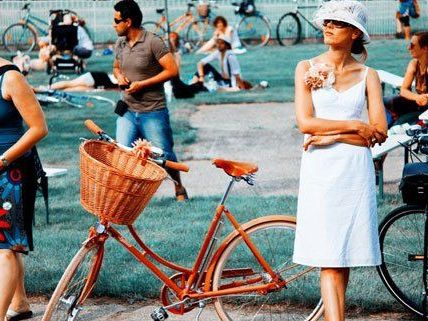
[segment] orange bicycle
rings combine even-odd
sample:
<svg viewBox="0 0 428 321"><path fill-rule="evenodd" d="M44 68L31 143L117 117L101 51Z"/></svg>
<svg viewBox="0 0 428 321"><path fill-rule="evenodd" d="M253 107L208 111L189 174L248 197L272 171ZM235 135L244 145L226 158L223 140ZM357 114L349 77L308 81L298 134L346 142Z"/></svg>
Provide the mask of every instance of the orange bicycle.
<svg viewBox="0 0 428 321"><path fill-rule="evenodd" d="M168 313L181 315L198 307L197 321L206 303L213 302L220 320L274 320L278 321L295 320L317 320L323 312L319 291L319 271L315 268L302 266L292 263L293 242L296 224L294 217L282 215L263 216L241 224L224 205L235 183L244 182L254 185L254 173L259 169L255 164L216 159L212 163L217 167L223 169L231 178L216 211L192 268L188 268L170 262L158 255L145 244L132 225L166 175L165 170L156 164L183 170L189 169L182 163L166 163L159 157L162 153L159 149L151 148L144 151L146 158L142 159L124 149L92 122L86 121L88 128L99 136L100 140L87 140L80 146L81 160L81 200L83 207L100 218L98 223L90 228L89 235L66 269L49 302L42 321L85 319L85 303L95 286L103 261L106 240L113 238L164 283L160 295L162 306L150 314L154 321L166 320ZM113 223L127 226L137 245L133 245L113 227ZM234 229L218 244L226 218L230 221ZM177 272L169 277L161 269L162 265ZM111 200L112 204L106 204L104 199ZM122 197L117 197L117 193L123 193ZM133 183L143 180L139 185Z"/></svg>
<svg viewBox="0 0 428 321"><path fill-rule="evenodd" d="M215 1L210 1L207 3L197 3L197 15L193 13L193 9L196 5L191 2L187 3L187 9L185 12L170 23L170 27L171 31L182 34L184 41L190 45L194 49L200 47L213 36L214 29L211 23L213 19L211 9L215 5ZM166 38L166 22L165 8L157 8L156 12L161 15L158 21L148 21L143 23L142 26L147 30L154 33L163 38ZM198 0L190 0L194 2Z"/></svg>

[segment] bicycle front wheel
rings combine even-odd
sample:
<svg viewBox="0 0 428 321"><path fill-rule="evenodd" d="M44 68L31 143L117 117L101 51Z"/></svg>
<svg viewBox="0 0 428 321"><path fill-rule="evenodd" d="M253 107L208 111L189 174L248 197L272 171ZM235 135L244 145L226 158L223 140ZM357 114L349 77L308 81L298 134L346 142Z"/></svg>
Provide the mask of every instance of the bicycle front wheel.
<svg viewBox="0 0 428 321"><path fill-rule="evenodd" d="M267 222L251 227L247 232L250 238L265 259L270 265L287 283L286 287L268 293L256 292L243 293L217 298L215 302L216 311L221 320L228 321L272 320L276 321L299 320L318 320L323 311L322 302L320 298L319 269L301 266L292 262L295 232L295 223L285 219ZM238 286L245 287L265 284L269 278L240 235L230 242L221 255L213 276L213 290L232 288Z"/></svg>
<svg viewBox="0 0 428 321"><path fill-rule="evenodd" d="M377 269L382 280L390 293L402 304L411 311L423 317L424 303L424 295L423 268L424 252L425 222L426 218L425 209L422 207L406 205L396 209L386 216L379 226L380 242L383 263Z"/></svg>
<svg viewBox="0 0 428 321"><path fill-rule="evenodd" d="M213 27L209 20L210 19L201 19L190 24L186 32L186 42L190 44L193 49L198 49L210 39L212 38L214 31Z"/></svg>
<svg viewBox="0 0 428 321"><path fill-rule="evenodd" d="M266 45L269 41L271 36L271 32L270 25L268 21L264 16L258 15L252 15L243 17L238 26L238 35L242 44L248 48L261 47Z"/></svg>
<svg viewBox="0 0 428 321"><path fill-rule="evenodd" d="M151 21L147 21L142 24L142 26L144 29L157 35L163 39L165 40L166 38L166 31L159 23Z"/></svg>
<svg viewBox="0 0 428 321"><path fill-rule="evenodd" d="M50 321L77 320L79 313L83 316L82 307L86 299L92 292L100 270L103 258L104 249L103 244L95 243L88 245L84 245L78 252L72 260L64 273L55 290L49 302L44 315L41 321Z"/></svg>
<svg viewBox="0 0 428 321"><path fill-rule="evenodd" d="M277 27L277 39L280 45L284 46L295 45L300 41L301 37L301 24L299 19L296 14L290 12L282 16L279 21Z"/></svg>
<svg viewBox="0 0 428 321"><path fill-rule="evenodd" d="M37 40L37 35L33 28L26 24L22 23L17 23L9 26L3 33L2 38L3 44L5 48L8 52L15 52L19 50L24 53L27 53L33 50L36 44Z"/></svg>

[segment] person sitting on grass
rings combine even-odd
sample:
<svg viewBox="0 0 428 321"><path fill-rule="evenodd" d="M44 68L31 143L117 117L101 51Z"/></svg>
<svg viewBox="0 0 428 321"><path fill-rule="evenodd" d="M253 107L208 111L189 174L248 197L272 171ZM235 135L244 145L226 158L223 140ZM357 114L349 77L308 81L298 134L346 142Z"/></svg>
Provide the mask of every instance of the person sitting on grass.
<svg viewBox="0 0 428 321"><path fill-rule="evenodd" d="M246 81L241 78L241 70L239 62L236 56L231 49L232 49L232 39L226 35L222 35L216 40L217 46L217 50L211 54L199 61L197 65L197 70L192 81L194 83L200 82L204 84L205 76L211 73L216 83L222 90L231 91L236 91L242 89L251 89L252 85L247 81ZM220 73L209 63L215 60L218 60L220 67Z"/></svg>
<svg viewBox="0 0 428 321"><path fill-rule="evenodd" d="M408 49L413 58L409 63L404 78L399 95L390 97L385 97L384 102L387 112L388 123L389 127L399 124L417 122L419 115L423 112L428 109L428 32L419 32L412 36ZM415 84L415 93L411 90L413 81Z"/></svg>
<svg viewBox="0 0 428 321"><path fill-rule="evenodd" d="M239 37L237 33L232 26L228 25L227 20L222 16L218 16L214 19L213 24L215 30L212 38L203 45L196 53L201 54L207 54L215 51L216 47L216 41L220 36L225 35L232 40L231 45L232 49L235 54L241 54L246 52L246 49L242 47Z"/></svg>

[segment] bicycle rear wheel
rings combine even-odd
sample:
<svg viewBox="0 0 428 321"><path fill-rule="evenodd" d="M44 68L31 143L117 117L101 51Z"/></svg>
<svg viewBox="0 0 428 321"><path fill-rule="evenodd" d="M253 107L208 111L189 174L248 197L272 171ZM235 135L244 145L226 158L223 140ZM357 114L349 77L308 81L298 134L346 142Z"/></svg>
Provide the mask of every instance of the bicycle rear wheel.
<svg viewBox="0 0 428 321"><path fill-rule="evenodd" d="M295 231L295 223L285 219L282 220L267 222L251 227L247 232L250 238L275 272L279 273L284 280L288 281L287 286L269 293L254 292L238 294L217 298L215 302L216 311L222 321L272 320L276 321L299 320L316 320L322 315L323 309L320 298L319 275L319 269L301 266L293 263L292 259ZM238 282L244 287L264 284L269 276L265 273L244 241L241 236L237 236L225 249L220 257L213 276L213 290L237 287L233 282ZM258 283L253 282L259 277ZM251 284L241 284L246 281Z"/></svg>
<svg viewBox="0 0 428 321"><path fill-rule="evenodd" d="M277 27L277 39L280 45L284 46L295 45L300 41L301 37L301 24L299 19L296 14L290 12L282 16L279 21Z"/></svg>
<svg viewBox="0 0 428 321"><path fill-rule="evenodd" d="M192 46L192 49L196 49L201 47L204 44L210 39L212 38L214 31L213 27L209 20L210 19L201 19L194 22L189 25L186 32L186 36L185 40Z"/></svg>
<svg viewBox="0 0 428 321"><path fill-rule="evenodd" d="M423 280L423 270L425 226L426 215L424 207L412 206L407 205L398 208L387 215L381 223L379 228L382 257L382 264L377 269L380 277L390 293L402 304L408 309L420 316L423 316L424 285Z"/></svg>
<svg viewBox="0 0 428 321"><path fill-rule="evenodd" d="M153 33L165 40L166 38L166 31L159 23L151 21L147 21L142 24L142 27L148 31Z"/></svg>
<svg viewBox="0 0 428 321"><path fill-rule="evenodd" d="M271 34L270 25L268 21L264 16L255 14L257 15L247 16L243 17L239 23L237 32L241 42L245 47L250 48L260 47L264 46L269 42Z"/></svg>
<svg viewBox="0 0 428 321"><path fill-rule="evenodd" d="M5 48L8 52L15 52L19 50L24 53L27 53L33 50L36 44L37 40L37 35L33 28L26 24L22 23L16 23L9 26L3 33L2 38L3 44Z"/></svg>
<svg viewBox="0 0 428 321"><path fill-rule="evenodd" d="M49 302L43 317L41 321L50 321L77 320L79 313L83 316L82 307L86 299L92 292L100 270L103 258L104 250L103 244L97 243L83 246L74 257L67 268L57 286Z"/></svg>

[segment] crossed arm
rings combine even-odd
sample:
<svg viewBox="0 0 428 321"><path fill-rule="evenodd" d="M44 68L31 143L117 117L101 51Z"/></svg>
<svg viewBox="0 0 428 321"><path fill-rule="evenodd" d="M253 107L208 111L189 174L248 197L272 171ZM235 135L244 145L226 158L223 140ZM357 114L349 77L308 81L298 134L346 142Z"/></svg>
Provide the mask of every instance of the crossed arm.
<svg viewBox="0 0 428 321"><path fill-rule="evenodd" d="M306 61L302 61L296 66L295 81L295 95L296 117L298 127L301 132L312 136L303 144L305 150L311 145L317 146L326 145L330 145L336 142L340 142L354 145L367 147L372 146L376 143L380 143L384 142L387 136L387 126L381 91L380 82L377 74L374 70L370 69L367 76L367 91L369 118L369 124L365 123L359 120L331 120L314 117L313 112L313 107L310 89L304 83L304 75L310 66Z"/></svg>

